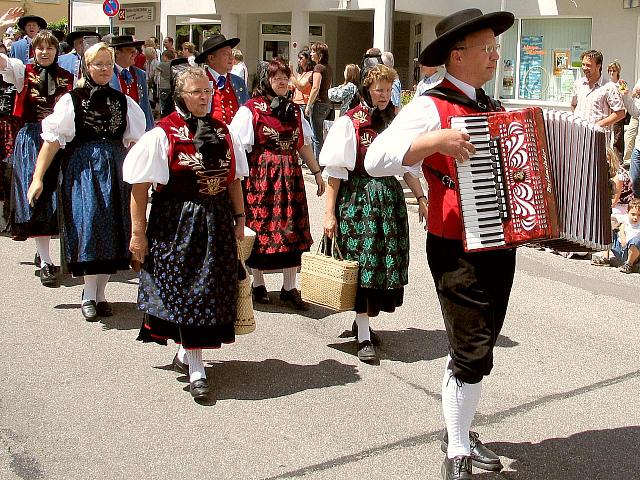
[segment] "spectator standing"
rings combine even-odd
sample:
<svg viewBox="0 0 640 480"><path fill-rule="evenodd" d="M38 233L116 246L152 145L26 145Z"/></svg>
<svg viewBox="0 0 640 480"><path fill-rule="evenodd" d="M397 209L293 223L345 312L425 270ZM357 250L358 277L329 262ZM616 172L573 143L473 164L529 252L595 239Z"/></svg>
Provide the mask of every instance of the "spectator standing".
<svg viewBox="0 0 640 480"><path fill-rule="evenodd" d="M168 36L164 38L163 42L163 46L164 50L168 50L175 51L174 46L174 40L172 37Z"/></svg>
<svg viewBox="0 0 640 480"><path fill-rule="evenodd" d="M243 54L241 50L236 48L232 50L233 58L233 66L230 72L244 80L246 86L248 84L248 71L245 63Z"/></svg>
<svg viewBox="0 0 640 480"><path fill-rule="evenodd" d="M624 130L625 116L612 125L612 145L619 159L623 157L624 149ZM619 61L615 60L608 65L608 73L610 80L619 91L627 90L627 83L620 77L621 67Z"/></svg>
<svg viewBox="0 0 640 480"><path fill-rule="evenodd" d="M340 116L344 115L347 111L356 106L351 104L358 91L357 85L360 83L360 68L354 64L349 64L345 66L344 75L344 82L340 85L329 89L328 96L330 101L340 103Z"/></svg>
<svg viewBox="0 0 640 480"><path fill-rule="evenodd" d="M160 116L163 117L170 113L174 110L173 105L173 100L171 97L171 61L177 57L174 50L166 50L162 53L161 62L156 65L155 70L155 78L157 79L158 91L158 98L160 106Z"/></svg>
<svg viewBox="0 0 640 480"><path fill-rule="evenodd" d="M623 162L625 165L630 164L631 157L638 132L638 127L639 123L638 116L634 115L629 111L630 117L631 117L624 136L625 143L625 147L623 159ZM640 80L638 80L631 93L636 97L640 95Z"/></svg>
<svg viewBox="0 0 640 480"><path fill-rule="evenodd" d="M573 112L578 116L607 130L609 140L611 140L612 125L624 118L625 112L620 92L612 83L604 81L602 74L602 64L603 58L602 53L596 50L588 50L581 55L582 67L584 76L574 82L571 104Z"/></svg>
<svg viewBox="0 0 640 480"><path fill-rule="evenodd" d="M636 138L634 147L632 152L629 173L631 178L633 193L636 198L640 198L640 134ZM632 117L638 118L640 114L640 100L639 96L640 92L634 88L633 92L630 92L628 88L623 90L622 95L622 99L625 107Z"/></svg>
<svg viewBox="0 0 640 480"><path fill-rule="evenodd" d="M211 116L220 120L226 124L230 124L237 111L249 98L247 87L243 79L229 72L233 65L232 49L241 41L237 38L226 39L222 34L217 34L206 39L203 45L203 51L194 59L197 64L206 63L205 70L208 76L213 94L211 105Z"/></svg>
<svg viewBox="0 0 640 480"><path fill-rule="evenodd" d="M328 46L324 43L316 42L310 47L311 59L315 64L312 79L312 86L307 105L305 109L305 116L311 119L311 124L313 135L313 150L317 160L324 142L324 122L329 116L332 106L328 96L328 90L331 86L333 73L329 63L329 55Z"/></svg>
<svg viewBox="0 0 640 480"><path fill-rule="evenodd" d="M74 77L75 83L81 77L82 67L81 61L84 54L85 46L84 41L85 37L96 37L96 41L100 39L100 35L94 31L75 31L68 34L66 38L67 43L73 46L73 51L67 54L58 56L58 65L71 73Z"/></svg>
<svg viewBox="0 0 640 480"><path fill-rule="evenodd" d="M312 88L311 83L315 64L311 59L309 51L302 50L298 55L298 67L294 72L292 68L292 75L289 82L294 86L293 100L292 98L293 103L299 106L303 115L305 115L305 119L309 122L309 118L306 115L305 111Z"/></svg>
<svg viewBox="0 0 640 480"><path fill-rule="evenodd" d="M188 42L183 42L181 48L181 56L187 59L190 65L195 66L195 57L196 47L194 43Z"/></svg>
<svg viewBox="0 0 640 480"><path fill-rule="evenodd" d="M396 109L396 113L400 110L401 106L401 92L402 88L400 79L396 76L392 86L391 98L391 102ZM386 51L381 54L383 64L391 68L394 68L394 55L390 52Z"/></svg>
<svg viewBox="0 0 640 480"><path fill-rule="evenodd" d="M113 36L110 40L110 47L114 49L115 55L115 64L110 86L116 90L124 93L138 103L145 114L147 131L154 127L154 122L150 102L148 88L147 76L144 70L134 66L135 58L144 41L135 41L132 36L128 35L122 36Z"/></svg>

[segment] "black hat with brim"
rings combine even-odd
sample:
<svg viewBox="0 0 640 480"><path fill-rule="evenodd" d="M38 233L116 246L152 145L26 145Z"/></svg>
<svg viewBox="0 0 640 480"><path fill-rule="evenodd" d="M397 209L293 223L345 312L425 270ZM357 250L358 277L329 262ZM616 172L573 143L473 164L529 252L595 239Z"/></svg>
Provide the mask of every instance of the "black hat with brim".
<svg viewBox="0 0 640 480"><path fill-rule="evenodd" d="M22 17L17 21L18 27L24 31L27 23L33 21L37 23L40 29L46 29L48 25L45 19L41 17L33 15L28 15Z"/></svg>
<svg viewBox="0 0 640 480"><path fill-rule="evenodd" d="M221 48L228 47L226 46L233 48L240 43L240 38L233 38L227 39L221 34L217 34L207 38L203 43L202 52L195 57L195 63L205 63L208 55Z"/></svg>
<svg viewBox="0 0 640 480"><path fill-rule="evenodd" d="M114 36L110 39L109 46L113 48L122 48L131 46L134 47L138 47L144 45L145 41L143 40L138 41L134 40L131 35L124 35L122 36Z"/></svg>
<svg viewBox="0 0 640 480"><path fill-rule="evenodd" d="M94 31L85 31L81 30L79 31L75 31L70 33L66 36L65 40L69 45L73 46L75 40L86 37L90 37L92 36L96 37L101 38L100 34Z"/></svg>
<svg viewBox="0 0 640 480"><path fill-rule="evenodd" d="M467 34L488 28L493 30L495 37L509 29L515 21L514 15L510 12L501 11L484 14L478 9L472 8L459 11L444 18L435 27L436 38L423 50L418 59L419 63L425 66L438 66L443 64L455 43L463 39Z"/></svg>

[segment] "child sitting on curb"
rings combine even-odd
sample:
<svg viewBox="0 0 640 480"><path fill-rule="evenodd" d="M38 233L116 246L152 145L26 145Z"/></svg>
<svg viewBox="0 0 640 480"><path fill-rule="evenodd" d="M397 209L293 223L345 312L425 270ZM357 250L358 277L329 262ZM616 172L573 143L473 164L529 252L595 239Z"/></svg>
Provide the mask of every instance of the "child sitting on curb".
<svg viewBox="0 0 640 480"><path fill-rule="evenodd" d="M627 214L622 217L618 233L614 240L612 251L617 258L625 261L619 269L623 273L629 274L633 272L634 266L640 257L640 199L634 198L629 202Z"/></svg>

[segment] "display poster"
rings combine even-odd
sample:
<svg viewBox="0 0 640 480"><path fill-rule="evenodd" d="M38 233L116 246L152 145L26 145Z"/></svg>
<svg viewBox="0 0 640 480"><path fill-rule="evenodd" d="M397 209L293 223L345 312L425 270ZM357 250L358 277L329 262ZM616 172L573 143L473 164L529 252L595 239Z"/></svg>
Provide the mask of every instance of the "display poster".
<svg viewBox="0 0 640 480"><path fill-rule="evenodd" d="M562 94L572 94L573 90L573 86L576 79L576 70L572 69L566 69L562 71L560 81L560 89Z"/></svg>
<svg viewBox="0 0 640 480"><path fill-rule="evenodd" d="M548 80L543 78L544 70L542 66L545 53L543 49L543 36L523 36L521 40L521 54L519 74L520 82L520 88L519 97L523 99L541 99L543 88L543 82Z"/></svg>
<svg viewBox="0 0 640 480"><path fill-rule="evenodd" d="M584 42L576 42L572 44L571 51L571 66L575 68L581 68L582 65L581 56L585 51L589 50L589 44Z"/></svg>
<svg viewBox="0 0 640 480"><path fill-rule="evenodd" d="M502 86L502 98L513 98L514 94L515 79L514 78L514 61L511 59L503 59Z"/></svg>
<svg viewBox="0 0 640 480"><path fill-rule="evenodd" d="M570 51L568 50L563 49L559 50L553 50L553 74L556 76L560 76L564 70L566 70L569 66L569 59Z"/></svg>

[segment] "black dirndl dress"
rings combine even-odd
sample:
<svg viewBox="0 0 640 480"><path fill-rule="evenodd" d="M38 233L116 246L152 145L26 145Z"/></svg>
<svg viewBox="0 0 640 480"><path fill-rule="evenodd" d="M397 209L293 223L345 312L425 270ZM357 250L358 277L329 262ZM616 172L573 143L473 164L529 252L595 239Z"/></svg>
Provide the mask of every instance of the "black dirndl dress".
<svg viewBox="0 0 640 480"><path fill-rule="evenodd" d="M103 274L112 274L119 270L128 270L130 261L129 245L131 228L130 209L130 197L131 187L123 181L122 168L126 152L123 143L123 136L126 129L127 107L126 96L109 87L102 87L90 95L90 88L77 88L70 93L74 106L76 135L63 151L61 193L63 220L63 233L62 238L64 259L70 272L76 276Z"/></svg>
<svg viewBox="0 0 640 480"><path fill-rule="evenodd" d="M178 112L174 112L160 121L158 126L165 129L171 146L169 163L170 179L166 186L159 185L153 196L147 227L149 252L140 272L138 308L146 314L137 340L166 345L169 338L187 349L216 348L235 341L234 322L236 318L237 285L240 265L238 259L231 204L227 190L209 187L228 176L231 168L235 174L235 163L228 160L232 155L231 141L223 124L214 119L207 120L213 128L199 128L202 138L193 139L194 131L189 131L189 138L184 136L186 124ZM193 170L185 169L185 158L196 159L194 141L201 146ZM217 141L212 144L212 131L216 131Z"/></svg>

